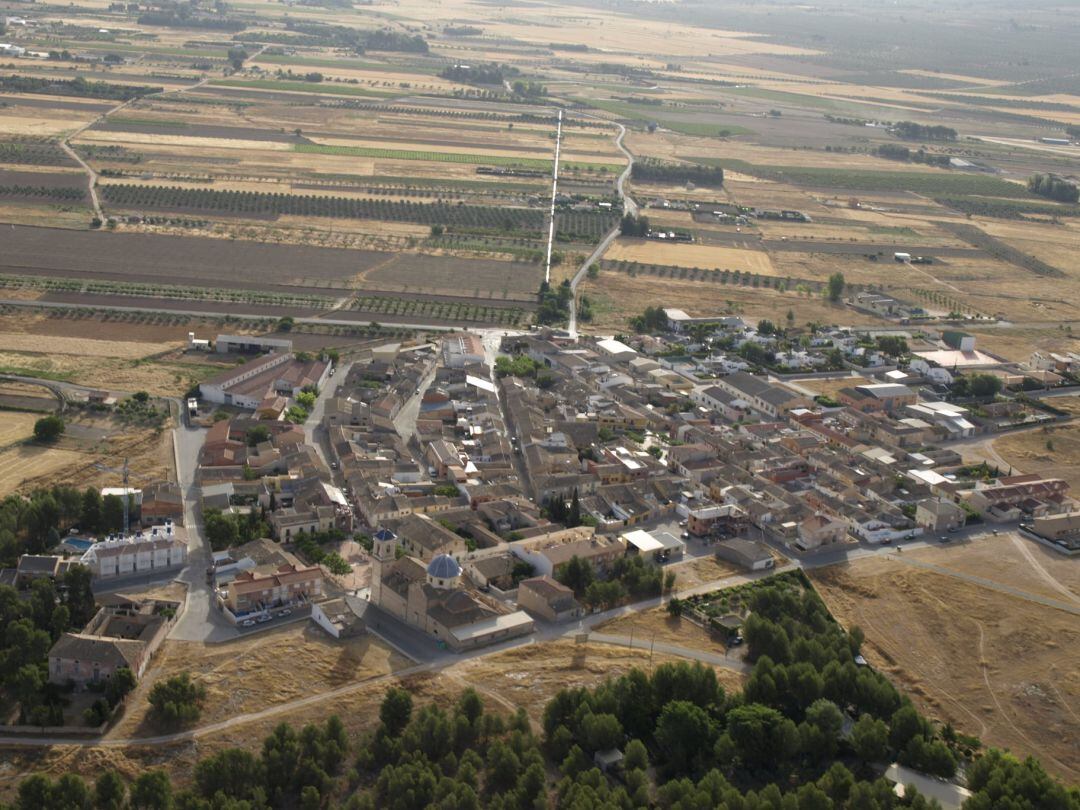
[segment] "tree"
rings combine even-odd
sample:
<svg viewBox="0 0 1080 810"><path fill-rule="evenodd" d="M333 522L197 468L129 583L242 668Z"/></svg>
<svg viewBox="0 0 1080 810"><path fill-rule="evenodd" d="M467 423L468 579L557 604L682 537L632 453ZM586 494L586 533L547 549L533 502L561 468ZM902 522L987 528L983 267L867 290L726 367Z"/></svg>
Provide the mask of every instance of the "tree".
<svg viewBox="0 0 1080 810"><path fill-rule="evenodd" d="M581 736L585 751L594 753L598 751L611 749L619 747L623 740L623 729L617 717L608 713L589 713L581 720Z"/></svg>
<svg viewBox="0 0 1080 810"><path fill-rule="evenodd" d="M35 422L33 430L33 436L35 440L41 443L51 443L56 441L65 431L66 426L62 417L55 415L50 415L39 419Z"/></svg>
<svg viewBox="0 0 1080 810"><path fill-rule="evenodd" d="M839 302L842 297L845 287L845 280L844 276L841 272L837 272L829 276L826 291L828 300L832 302Z"/></svg>
<svg viewBox="0 0 1080 810"><path fill-rule="evenodd" d="M77 564L69 567L63 576L62 581L63 600L70 613L69 625L81 627L88 623L96 612L97 607L91 585L93 576L89 567L81 564Z"/></svg>
<svg viewBox="0 0 1080 810"><path fill-rule="evenodd" d="M579 498L578 489L575 487L573 491L571 502L567 516L566 524L568 528L574 528L580 526L582 521L581 514L581 508Z"/></svg>
<svg viewBox="0 0 1080 810"><path fill-rule="evenodd" d="M998 377L994 375L982 373L968 375L968 390L971 396L975 397L986 398L995 396L1002 390L1002 380Z"/></svg>
<svg viewBox="0 0 1080 810"><path fill-rule="evenodd" d="M758 334L768 337L776 334L778 330L773 322L767 319L763 319L758 322L757 329Z"/></svg>
<svg viewBox="0 0 1080 810"><path fill-rule="evenodd" d="M95 810L120 810L124 805L124 800L127 792L125 784L116 770L108 770L99 776L95 783L93 801Z"/></svg>
<svg viewBox="0 0 1080 810"><path fill-rule="evenodd" d="M271 436L269 428L264 425L255 425L246 432L246 442L249 447L254 447L263 442L270 440Z"/></svg>
<svg viewBox="0 0 1080 810"><path fill-rule="evenodd" d="M590 562L574 555L566 564L556 571L556 578L560 582L573 590L578 596L582 596L595 579L595 573Z"/></svg>
<svg viewBox="0 0 1080 810"><path fill-rule="evenodd" d="M110 533L123 531L124 527L124 505L121 496L113 494L109 494L102 499L102 511L101 526L102 530Z"/></svg>
<svg viewBox="0 0 1080 810"><path fill-rule="evenodd" d="M648 752L641 740L633 739L627 745L625 749L623 765L627 771L640 769L643 770L647 769L649 764Z"/></svg>
<svg viewBox="0 0 1080 810"><path fill-rule="evenodd" d="M239 537L237 523L218 509L211 508L204 510L203 517L205 534L213 550L223 550L237 544Z"/></svg>
<svg viewBox="0 0 1080 810"><path fill-rule="evenodd" d="M150 714L153 721L163 727L174 727L193 722L201 715L201 705L206 695L205 687L192 680L189 672L183 672L166 680L155 683L148 697L151 708Z"/></svg>
<svg viewBox="0 0 1080 810"><path fill-rule="evenodd" d="M667 604L667 613L673 618L681 617L684 609L684 605L683 601L677 598L671 598Z"/></svg>
<svg viewBox="0 0 1080 810"><path fill-rule="evenodd" d="M99 532L102 526L103 516L103 500L99 490L89 486L82 495L81 508L79 519L82 531L91 534Z"/></svg>
<svg viewBox="0 0 1080 810"><path fill-rule="evenodd" d="M654 736L658 748L670 773L678 775L694 772L701 763L704 752L711 751L715 734L715 728L713 722L702 708L686 700L674 700L665 705L657 721Z"/></svg>
<svg viewBox="0 0 1080 810"><path fill-rule="evenodd" d="M385 730L392 736L398 736L408 724L411 716L413 707L411 694L407 690L395 687L387 691L380 707L380 719Z"/></svg>
<svg viewBox="0 0 1080 810"><path fill-rule="evenodd" d="M105 684L105 696L111 706L115 707L136 685L136 678L130 669L126 667L120 667L108 678Z"/></svg>
<svg viewBox="0 0 1080 810"><path fill-rule="evenodd" d="M793 757L798 747L798 733L793 722L774 709L758 704L748 704L732 709L727 715L727 731L733 742L738 756L746 766L752 769L759 768L781 767Z"/></svg>
<svg viewBox="0 0 1080 810"><path fill-rule="evenodd" d="M226 798L246 800L262 794L265 781L265 771L260 761L253 756L249 751L236 748L226 748L211 756L198 762L194 771L194 780L201 795L207 798L214 798L220 793Z"/></svg>
<svg viewBox="0 0 1080 810"><path fill-rule="evenodd" d="M865 763L875 763L885 761L889 751L888 728L884 721L874 718L867 714L862 714L852 729L851 738L851 745L856 755Z"/></svg>
<svg viewBox="0 0 1080 810"><path fill-rule="evenodd" d="M244 61L250 56L242 46L233 46L228 51L228 58L234 70L239 71L243 66Z"/></svg>
<svg viewBox="0 0 1080 810"><path fill-rule="evenodd" d="M132 785L130 795L130 804L131 810L169 810L172 803L172 787L168 774L163 770L158 769L145 771L138 776Z"/></svg>

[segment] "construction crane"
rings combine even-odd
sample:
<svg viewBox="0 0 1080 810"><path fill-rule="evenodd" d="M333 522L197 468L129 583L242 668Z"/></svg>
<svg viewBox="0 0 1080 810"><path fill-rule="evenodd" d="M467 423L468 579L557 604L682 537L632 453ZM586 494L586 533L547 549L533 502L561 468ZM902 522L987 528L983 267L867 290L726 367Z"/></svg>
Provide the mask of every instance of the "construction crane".
<svg viewBox="0 0 1080 810"><path fill-rule="evenodd" d="M129 483L130 475L129 460L125 456L123 467L118 469L106 466L105 464L98 462L93 465L94 468L100 471L113 473L122 475L122 479L124 495L122 499L123 507L123 537L129 536L130 530L129 511L130 495L130 490Z"/></svg>

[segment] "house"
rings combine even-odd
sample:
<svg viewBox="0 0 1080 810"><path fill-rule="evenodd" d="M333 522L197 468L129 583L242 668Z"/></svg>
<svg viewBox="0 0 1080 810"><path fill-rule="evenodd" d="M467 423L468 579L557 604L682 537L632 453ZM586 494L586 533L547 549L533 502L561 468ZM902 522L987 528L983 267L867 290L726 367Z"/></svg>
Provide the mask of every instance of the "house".
<svg viewBox="0 0 1080 810"><path fill-rule="evenodd" d="M954 502L943 497L921 499L916 505L916 524L931 532L949 531L964 526L966 519L966 512Z"/></svg>
<svg viewBox="0 0 1080 810"><path fill-rule="evenodd" d="M72 681L79 688L106 680L118 669L127 668L139 679L151 658L164 640L172 626L181 603L172 601L150 600L140 602L114 596L115 603L101 608L80 633L63 633L48 653L49 682L62 685Z"/></svg>
<svg viewBox="0 0 1080 810"><path fill-rule="evenodd" d="M620 362L628 362L637 356L637 352L634 349L622 342L613 338L602 339L597 341L596 345L601 354L613 360Z"/></svg>
<svg viewBox="0 0 1080 810"><path fill-rule="evenodd" d="M797 545L804 550L816 549L822 546L843 542L847 535L848 526L845 521L820 513L816 513L799 522L797 530L798 540Z"/></svg>
<svg viewBox="0 0 1080 810"><path fill-rule="evenodd" d="M772 384L763 379L745 372L740 371L718 379L716 385L735 397L744 401L755 410L774 418L786 414L795 409L813 407L810 399L787 388Z"/></svg>
<svg viewBox="0 0 1080 810"><path fill-rule="evenodd" d="M470 580L480 589L495 588L501 591L511 590L514 586L513 575L514 569L518 562L517 558L508 551L465 562L465 571Z"/></svg>
<svg viewBox="0 0 1080 810"><path fill-rule="evenodd" d="M363 617L367 601L351 596L346 597L312 603L310 620L336 639L344 639L363 635L367 630Z"/></svg>
<svg viewBox="0 0 1080 810"><path fill-rule="evenodd" d="M538 540L517 541L511 544L511 549L514 554L532 565L536 574L555 577L574 556L588 562L599 572L604 572L618 559L624 556L626 551L626 541L620 538L595 535L593 528L584 526L550 534Z"/></svg>
<svg viewBox="0 0 1080 810"><path fill-rule="evenodd" d="M549 576L539 576L520 581L518 588L518 607L550 622L561 622L579 618L584 614L584 610L575 598L572 590Z"/></svg>
<svg viewBox="0 0 1080 810"><path fill-rule="evenodd" d="M60 566L63 562L63 558L58 556L44 555L21 555L17 564L15 580L17 588L22 589L28 588L35 579L49 579L54 580L58 578Z"/></svg>
<svg viewBox="0 0 1080 810"><path fill-rule="evenodd" d="M80 562L90 568L94 578L99 580L177 570L187 563L187 539L185 530L172 524L168 519L164 524L126 536L117 535L91 545L82 555Z"/></svg>
<svg viewBox="0 0 1080 810"><path fill-rule="evenodd" d="M220 600L230 618L234 621L252 613L262 612L279 607L291 606L315 600L323 594L323 573L319 565L302 568L294 564L284 564L277 567L265 566L238 573L226 586L225 597Z"/></svg>
<svg viewBox="0 0 1080 810"><path fill-rule="evenodd" d="M184 509L182 491L178 484L166 480L149 484L143 488L142 501L140 509L140 521L145 528L163 524L167 521L180 526L183 522L183 515Z"/></svg>
<svg viewBox="0 0 1080 810"><path fill-rule="evenodd" d="M855 391L870 398L875 401L880 403L882 409L890 413L908 405L913 405L919 400L915 391L905 385L896 383L878 383L855 386Z"/></svg>
<svg viewBox="0 0 1080 810"><path fill-rule="evenodd" d="M1031 527L1033 532L1071 553L1080 553L1080 511L1071 511L1066 513L1036 517Z"/></svg>
<svg viewBox="0 0 1080 810"><path fill-rule="evenodd" d="M748 570L757 571L770 569L775 566L775 560L768 548L762 543L741 538L734 538L718 543L716 549L716 557L734 563Z"/></svg>
<svg viewBox="0 0 1080 810"><path fill-rule="evenodd" d="M987 519L996 522L1018 520L1022 515L1037 518L1069 511L1072 501L1067 497L1068 483L1062 479L1042 477L1036 474L999 478L990 485L977 485L975 489L962 493L960 497Z"/></svg>

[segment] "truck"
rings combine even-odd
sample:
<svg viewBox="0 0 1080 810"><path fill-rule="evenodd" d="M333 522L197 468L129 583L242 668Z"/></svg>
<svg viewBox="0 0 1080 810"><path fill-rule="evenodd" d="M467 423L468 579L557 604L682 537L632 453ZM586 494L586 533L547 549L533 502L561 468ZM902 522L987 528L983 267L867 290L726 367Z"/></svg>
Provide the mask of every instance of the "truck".
<svg viewBox="0 0 1080 810"><path fill-rule="evenodd" d="M189 417L196 417L198 414L198 402L196 398L187 398L187 406Z"/></svg>
<svg viewBox="0 0 1080 810"><path fill-rule="evenodd" d="M902 252L895 252L894 255L894 261L902 263L906 263L910 262L912 258L910 253Z"/></svg>

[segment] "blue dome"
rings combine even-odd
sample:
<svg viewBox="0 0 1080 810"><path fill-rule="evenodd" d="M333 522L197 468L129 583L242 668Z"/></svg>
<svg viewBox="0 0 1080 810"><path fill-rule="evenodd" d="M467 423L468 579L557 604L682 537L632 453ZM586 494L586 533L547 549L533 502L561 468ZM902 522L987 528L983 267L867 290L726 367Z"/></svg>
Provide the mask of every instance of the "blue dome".
<svg viewBox="0 0 1080 810"><path fill-rule="evenodd" d="M459 577L462 572L461 567L453 557L445 554L440 554L433 559L427 568L427 574L432 577L439 579L451 579Z"/></svg>

